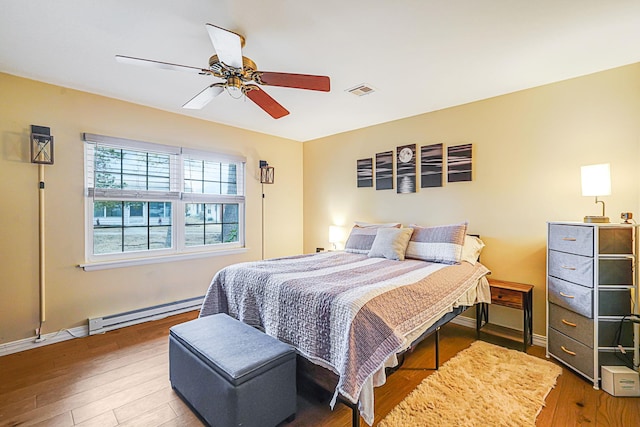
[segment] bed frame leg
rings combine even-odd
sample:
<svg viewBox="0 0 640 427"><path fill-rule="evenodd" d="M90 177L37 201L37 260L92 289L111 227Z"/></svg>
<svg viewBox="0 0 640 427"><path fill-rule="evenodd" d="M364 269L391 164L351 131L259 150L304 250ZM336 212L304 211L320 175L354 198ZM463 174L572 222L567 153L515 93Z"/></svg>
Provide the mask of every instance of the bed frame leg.
<svg viewBox="0 0 640 427"><path fill-rule="evenodd" d="M353 405L352 408L352 427L359 427L360 425L360 416L359 411L357 405Z"/></svg>
<svg viewBox="0 0 640 427"><path fill-rule="evenodd" d="M439 332L441 327L437 327L435 331L435 370L439 370L439 340L440 336Z"/></svg>

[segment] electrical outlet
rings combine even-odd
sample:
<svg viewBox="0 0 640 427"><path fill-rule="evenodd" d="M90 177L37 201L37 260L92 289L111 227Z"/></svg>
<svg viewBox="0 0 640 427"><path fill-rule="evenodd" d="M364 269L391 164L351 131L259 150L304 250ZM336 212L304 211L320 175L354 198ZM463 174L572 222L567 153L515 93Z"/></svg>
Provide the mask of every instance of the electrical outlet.
<svg viewBox="0 0 640 427"><path fill-rule="evenodd" d="M40 333L40 330L41 329L37 328L35 330L35 334L37 337Z"/></svg>

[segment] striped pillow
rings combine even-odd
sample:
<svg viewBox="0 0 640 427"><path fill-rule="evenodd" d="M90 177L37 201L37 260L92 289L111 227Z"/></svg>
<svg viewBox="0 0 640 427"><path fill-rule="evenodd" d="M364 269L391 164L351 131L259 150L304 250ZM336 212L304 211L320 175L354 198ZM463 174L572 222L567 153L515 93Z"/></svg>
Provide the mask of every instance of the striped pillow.
<svg viewBox="0 0 640 427"><path fill-rule="evenodd" d="M381 225L370 224L365 227L355 225L352 229L348 239L345 244L345 252L361 254L368 254L376 237L377 231L380 228L399 228L401 224L397 223L391 224L379 224Z"/></svg>
<svg viewBox="0 0 640 427"><path fill-rule="evenodd" d="M461 262L462 250L468 222L443 226L426 227L422 227L415 225L410 225L414 230L406 251L405 257L427 261L448 264L458 264Z"/></svg>

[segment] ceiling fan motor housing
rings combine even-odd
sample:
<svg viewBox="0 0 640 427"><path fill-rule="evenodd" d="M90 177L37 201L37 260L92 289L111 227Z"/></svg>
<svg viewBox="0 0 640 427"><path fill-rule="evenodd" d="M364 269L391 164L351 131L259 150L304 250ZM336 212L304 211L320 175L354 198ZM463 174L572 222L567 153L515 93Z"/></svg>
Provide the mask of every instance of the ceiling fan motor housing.
<svg viewBox="0 0 640 427"><path fill-rule="evenodd" d="M257 64L249 58L244 56L242 57L243 65L243 69L236 69L232 67L229 67L222 63L217 55L212 55L209 60L209 66L214 75L215 76L220 78L227 79L232 76L238 77L245 82L252 80L252 75L257 69Z"/></svg>

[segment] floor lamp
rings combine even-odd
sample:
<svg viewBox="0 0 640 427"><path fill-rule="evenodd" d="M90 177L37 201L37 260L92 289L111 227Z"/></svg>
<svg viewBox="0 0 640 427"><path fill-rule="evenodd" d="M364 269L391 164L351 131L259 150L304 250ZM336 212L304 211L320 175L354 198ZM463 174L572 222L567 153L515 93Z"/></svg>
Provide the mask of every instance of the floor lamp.
<svg viewBox="0 0 640 427"><path fill-rule="evenodd" d="M31 163L38 164L39 212L39 290L40 297L39 302L39 312L40 320L37 332L36 342L40 342L45 340L41 337L43 323L46 321L45 298L45 280L46 276L45 261L45 192L44 165L52 165L54 160L53 141L53 137L50 133L50 128L41 126L31 125L30 146L30 159Z"/></svg>
<svg viewBox="0 0 640 427"><path fill-rule="evenodd" d="M262 199L261 222L262 220L261 228L262 258L263 261L265 254L264 221L264 201L265 197L264 188L264 184L274 184L274 167L268 165L268 162L263 160L259 160L260 176L260 180L262 192Z"/></svg>

